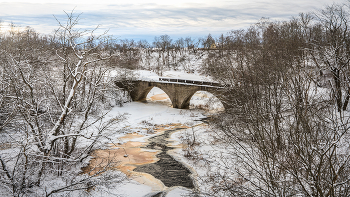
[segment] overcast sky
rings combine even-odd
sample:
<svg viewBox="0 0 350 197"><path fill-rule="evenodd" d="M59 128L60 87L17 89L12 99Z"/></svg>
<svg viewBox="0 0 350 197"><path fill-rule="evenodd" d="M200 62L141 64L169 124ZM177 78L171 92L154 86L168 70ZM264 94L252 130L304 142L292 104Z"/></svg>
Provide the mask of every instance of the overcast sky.
<svg viewBox="0 0 350 197"><path fill-rule="evenodd" d="M0 0L0 20L7 22L11 22L22 27L29 26L42 33L51 33L57 26L57 22L53 15L59 20L64 21L65 17L64 11L71 12L75 7L75 13L82 13L80 23L80 28L90 28L100 25L102 29L109 29L109 34L115 35L122 39L146 39L150 41L156 36L167 34L174 38L190 36L194 38L202 37L210 33L216 36L234 29L246 28L255 23L264 16L273 20L289 20L292 16L296 16L302 12L309 12L324 8L325 6L334 3L342 3L346 0L337 0L333 1L327 0L200 0L174 0L170 1L152 0L46 0Z"/></svg>

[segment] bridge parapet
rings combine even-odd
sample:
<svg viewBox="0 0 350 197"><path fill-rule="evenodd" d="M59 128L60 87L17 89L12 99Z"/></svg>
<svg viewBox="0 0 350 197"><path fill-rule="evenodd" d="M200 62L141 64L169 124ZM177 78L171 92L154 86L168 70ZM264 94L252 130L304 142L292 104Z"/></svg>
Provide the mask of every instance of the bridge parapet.
<svg viewBox="0 0 350 197"><path fill-rule="evenodd" d="M179 83L185 83L201 85L216 86L220 87L223 86L219 83L213 82L202 81L194 80L183 79L167 78L159 78L159 81L163 81Z"/></svg>

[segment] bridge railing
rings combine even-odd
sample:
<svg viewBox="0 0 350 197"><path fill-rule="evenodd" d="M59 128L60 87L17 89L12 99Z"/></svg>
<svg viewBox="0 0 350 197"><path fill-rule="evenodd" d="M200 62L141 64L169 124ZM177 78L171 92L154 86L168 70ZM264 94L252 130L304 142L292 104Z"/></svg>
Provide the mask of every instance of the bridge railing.
<svg viewBox="0 0 350 197"><path fill-rule="evenodd" d="M213 82L199 81L194 80L182 79L166 78L159 78L159 81L164 81L178 83L186 83L200 85L217 86L221 86L221 84Z"/></svg>

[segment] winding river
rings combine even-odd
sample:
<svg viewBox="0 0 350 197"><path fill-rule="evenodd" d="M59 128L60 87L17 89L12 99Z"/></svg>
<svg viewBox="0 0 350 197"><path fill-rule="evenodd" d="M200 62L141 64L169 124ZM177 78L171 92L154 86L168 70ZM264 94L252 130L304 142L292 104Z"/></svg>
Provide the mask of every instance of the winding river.
<svg viewBox="0 0 350 197"><path fill-rule="evenodd" d="M145 148L155 150L160 150L162 151L155 156L159 159L157 162L143 165L137 167L134 171L137 172L143 172L148 173L163 182L163 184L167 187L182 186L193 190L194 186L193 181L190 176L191 172L190 170L186 168L183 164L176 160L170 155L169 156L168 151L173 149L175 149L166 145L170 142L167 140L171 134L177 131L182 130L188 128L176 128L171 130L165 130L163 134L159 135L149 138L149 144L146 145Z"/></svg>

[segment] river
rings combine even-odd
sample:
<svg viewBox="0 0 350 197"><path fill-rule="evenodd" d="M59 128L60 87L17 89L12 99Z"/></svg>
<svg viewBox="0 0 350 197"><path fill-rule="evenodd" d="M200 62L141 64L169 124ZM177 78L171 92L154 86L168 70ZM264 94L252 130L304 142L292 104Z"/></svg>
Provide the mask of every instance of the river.
<svg viewBox="0 0 350 197"><path fill-rule="evenodd" d="M204 122L199 121L206 117L201 110L184 110L171 108L169 100L163 92L151 92L148 103L133 102L123 107L114 109L121 113L128 113L128 123L123 126L127 132L116 139L115 142L110 144L109 148L94 151L92 155L93 159L90 161L90 165L84 171L92 174L96 171L101 170L105 165L110 165L112 169L116 169L124 173L131 179L149 187L155 193L146 196L159 196L169 191L169 189L177 187L192 191L196 190L196 181L192 177L193 169L191 169L185 164L181 162L172 155L173 149L182 149L181 144L177 146L173 146L171 135L176 132L183 131ZM205 97L202 94L197 97Z"/></svg>

